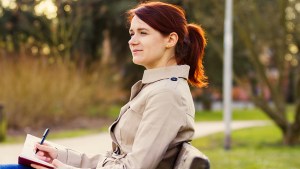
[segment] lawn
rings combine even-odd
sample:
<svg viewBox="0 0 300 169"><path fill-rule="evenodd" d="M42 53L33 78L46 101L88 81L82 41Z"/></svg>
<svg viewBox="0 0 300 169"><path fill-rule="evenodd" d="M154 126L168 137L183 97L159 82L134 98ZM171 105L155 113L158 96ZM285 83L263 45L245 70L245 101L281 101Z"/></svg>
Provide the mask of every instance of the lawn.
<svg viewBox="0 0 300 169"><path fill-rule="evenodd" d="M235 120L270 120L270 118L261 110L257 108L245 108L243 109L233 109L232 114L232 119ZM198 121L219 121L223 119L223 114L222 110L207 111L203 110L204 111L197 111L195 114L195 120ZM291 106L287 106L288 118L291 121L293 121L294 114L295 110L294 112L295 107L290 105Z"/></svg>
<svg viewBox="0 0 300 169"><path fill-rule="evenodd" d="M50 139L54 139L67 138L78 137L92 134L96 134L102 132L107 132L108 128L106 127L102 127L104 128L88 129L77 129L73 130L57 131L51 131L51 134L48 135L50 136L46 138ZM1 144L6 144L19 143L23 143L26 136L26 134L21 134L23 135L16 135L12 136L8 135L5 141L0 143ZM31 133L29 133L38 136L36 137L41 137L43 133L42 131L39 135Z"/></svg>
<svg viewBox="0 0 300 169"><path fill-rule="evenodd" d="M270 126L249 128L235 131L232 132L232 146L231 150L227 151L223 150L223 133L215 134L205 137L194 140L192 144L206 154L209 158L211 162L211 168L214 169L299 169L300 163L299 156L300 158L300 146L286 147L281 145L281 135L279 130L276 126L272 125Z"/></svg>

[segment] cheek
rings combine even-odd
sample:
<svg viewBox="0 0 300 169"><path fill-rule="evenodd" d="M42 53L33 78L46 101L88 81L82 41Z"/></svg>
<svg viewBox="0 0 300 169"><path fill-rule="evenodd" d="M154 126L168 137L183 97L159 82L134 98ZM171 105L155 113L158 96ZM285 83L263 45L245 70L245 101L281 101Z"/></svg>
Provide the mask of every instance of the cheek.
<svg viewBox="0 0 300 169"><path fill-rule="evenodd" d="M161 54L164 50L165 49L163 45L163 41L162 43L160 39L156 40L153 40L153 42L146 45L148 46L147 49L147 53L152 54Z"/></svg>
<svg viewBox="0 0 300 169"><path fill-rule="evenodd" d="M163 39L159 37L155 36L149 36L146 38L141 40L141 43L143 47L144 51L143 56L144 54L145 59L149 58L150 59L160 57L163 55L165 50L164 43Z"/></svg>
<svg viewBox="0 0 300 169"><path fill-rule="evenodd" d="M151 53L151 56L157 58L163 56L165 51L165 47L164 49L163 46L160 44L156 44L155 46L154 44L149 52L150 55Z"/></svg>

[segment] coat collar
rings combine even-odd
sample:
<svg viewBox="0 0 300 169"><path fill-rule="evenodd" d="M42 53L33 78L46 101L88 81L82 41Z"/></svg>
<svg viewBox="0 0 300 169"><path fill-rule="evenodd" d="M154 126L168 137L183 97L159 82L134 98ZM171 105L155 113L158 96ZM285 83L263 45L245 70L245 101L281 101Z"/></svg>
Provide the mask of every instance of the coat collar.
<svg viewBox="0 0 300 169"><path fill-rule="evenodd" d="M175 65L177 66L172 66L160 68L152 69L145 70L143 75L142 82L144 84L152 83L163 79L167 79L173 77L179 77L183 78L188 79L189 71L190 67L187 65Z"/></svg>

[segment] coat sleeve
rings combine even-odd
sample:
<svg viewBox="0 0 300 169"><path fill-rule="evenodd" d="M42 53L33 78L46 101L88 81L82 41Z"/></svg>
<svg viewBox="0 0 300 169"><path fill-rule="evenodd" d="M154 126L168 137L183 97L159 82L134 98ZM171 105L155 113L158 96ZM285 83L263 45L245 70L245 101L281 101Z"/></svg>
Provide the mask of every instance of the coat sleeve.
<svg viewBox="0 0 300 169"><path fill-rule="evenodd" d="M98 155L88 156L87 154L81 153L71 149L67 148L61 148L59 149L58 150L58 155L57 159L62 162L68 165L79 168L96 168L98 163L102 161L106 158L106 155L96 154Z"/></svg>
<svg viewBox="0 0 300 169"><path fill-rule="evenodd" d="M148 95L144 112L133 143L132 152L128 153L126 156L118 158L106 158L103 168L108 169L122 169L132 169L130 168L139 169L152 169L156 168L159 163L163 158L170 144L174 139L182 126L186 123L186 118L181 97L174 89L163 89L154 91Z"/></svg>

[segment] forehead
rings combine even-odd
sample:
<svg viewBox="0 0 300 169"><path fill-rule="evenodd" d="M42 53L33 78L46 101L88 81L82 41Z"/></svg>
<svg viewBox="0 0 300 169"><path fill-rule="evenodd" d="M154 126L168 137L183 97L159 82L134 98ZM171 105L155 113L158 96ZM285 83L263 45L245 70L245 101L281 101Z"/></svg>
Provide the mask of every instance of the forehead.
<svg viewBox="0 0 300 169"><path fill-rule="evenodd" d="M146 23L135 15L132 19L131 22L130 26L130 30L143 28L146 29L154 29L152 28Z"/></svg>

